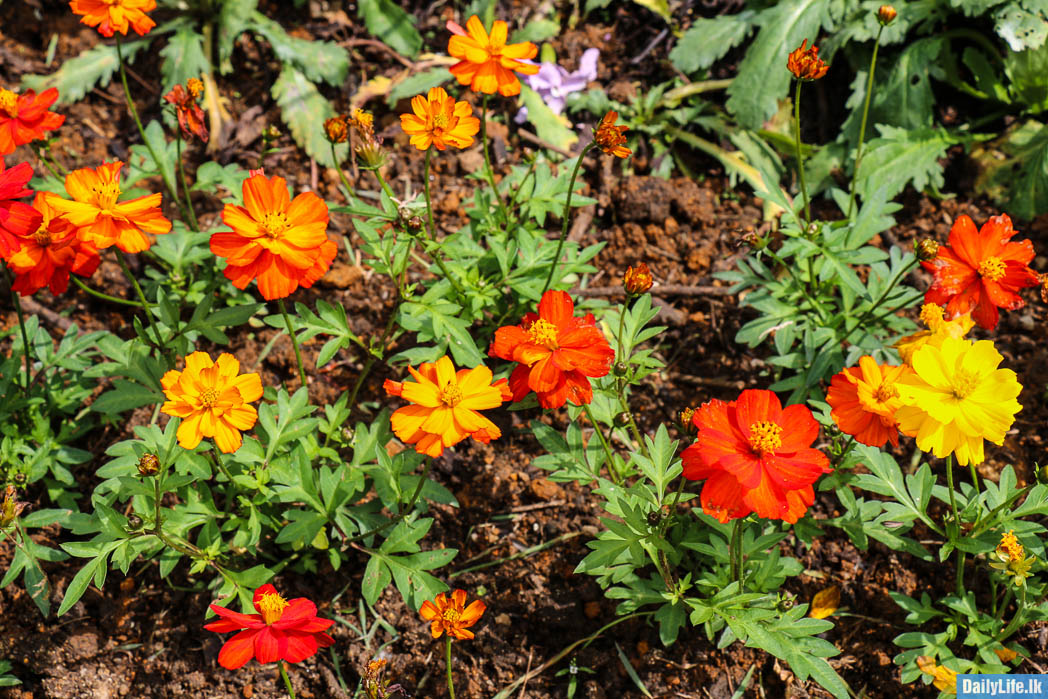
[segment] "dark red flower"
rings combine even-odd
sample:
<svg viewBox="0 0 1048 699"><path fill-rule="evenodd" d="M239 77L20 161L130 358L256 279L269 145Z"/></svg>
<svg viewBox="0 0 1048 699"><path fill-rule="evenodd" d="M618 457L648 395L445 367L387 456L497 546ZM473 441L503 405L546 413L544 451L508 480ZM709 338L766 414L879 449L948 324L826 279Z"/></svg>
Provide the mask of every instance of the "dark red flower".
<svg viewBox="0 0 1048 699"><path fill-rule="evenodd" d="M181 84L177 84L163 98L175 107L177 118L184 139L189 141L194 135L204 143L208 141L209 133L204 120L204 113L197 101L197 97L190 91L185 89Z"/></svg>

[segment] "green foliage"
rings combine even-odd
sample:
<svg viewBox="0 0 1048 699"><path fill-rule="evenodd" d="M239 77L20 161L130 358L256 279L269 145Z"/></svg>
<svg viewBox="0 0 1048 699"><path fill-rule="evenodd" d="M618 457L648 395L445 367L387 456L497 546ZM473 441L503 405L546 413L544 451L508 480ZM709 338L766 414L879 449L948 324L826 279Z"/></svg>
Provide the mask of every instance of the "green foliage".
<svg viewBox="0 0 1048 699"><path fill-rule="evenodd" d="M291 64L284 64L278 77L271 87L271 92L282 112L282 116L296 140L310 156L326 167L331 167L335 165L330 146L324 135L323 124L326 119L336 116L332 105L297 67Z"/></svg>
<svg viewBox="0 0 1048 699"><path fill-rule="evenodd" d="M415 19L391 0L362 0L358 5L358 15L364 19L368 31L402 55L413 58L418 54L423 42L415 26Z"/></svg>

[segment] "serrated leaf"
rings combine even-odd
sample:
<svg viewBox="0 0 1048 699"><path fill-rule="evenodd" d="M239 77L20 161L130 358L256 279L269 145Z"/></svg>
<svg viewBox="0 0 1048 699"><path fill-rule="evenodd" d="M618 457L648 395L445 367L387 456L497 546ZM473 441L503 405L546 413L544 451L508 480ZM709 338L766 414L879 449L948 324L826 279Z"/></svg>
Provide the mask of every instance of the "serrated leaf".
<svg viewBox="0 0 1048 699"><path fill-rule="evenodd" d="M272 94L281 110L282 117L299 145L311 157L324 167L334 167L330 144L325 138L323 124L325 120L335 115L335 110L329 101L321 95L316 86L301 72L290 64L284 64L278 77L271 89Z"/></svg>
<svg viewBox="0 0 1048 699"><path fill-rule="evenodd" d="M108 85L119 65L115 46L102 44L97 45L75 57L64 62L59 70L49 75L28 75L23 77L22 85L38 92L53 87L57 88L60 93L56 104L68 104L80 100L96 86L104 87ZM152 37L126 42L122 47L124 58L129 61L141 50L150 44Z"/></svg>
<svg viewBox="0 0 1048 699"><path fill-rule="evenodd" d="M669 53L669 57L674 66L685 73L691 73L708 68L749 35L755 26L754 19L757 13L752 10L746 10L740 13L723 15L713 18L703 18L696 20L680 39Z"/></svg>
<svg viewBox="0 0 1048 699"><path fill-rule="evenodd" d="M1031 11L1017 3L1012 2L1004 5L995 11L994 16L996 33L1007 42L1012 51L1017 52L1041 47L1048 38L1048 22L1045 18L1043 10L1039 12Z"/></svg>
<svg viewBox="0 0 1048 699"><path fill-rule="evenodd" d="M349 55L346 49L332 42L300 39L289 35L280 24L255 11L251 18L250 26L267 40L281 62L295 67L310 81L324 81L332 85L341 86L345 79L349 69Z"/></svg>
<svg viewBox="0 0 1048 699"><path fill-rule="evenodd" d="M942 128L908 129L879 125L880 137L869 142L858 173L858 190L865 201L875 195L883 200L890 200L900 193L911 180L916 189L921 190L929 186L939 188L944 185L943 172L939 159L945 156L946 149L956 141Z"/></svg>
<svg viewBox="0 0 1048 699"><path fill-rule="evenodd" d="M368 32L401 54L412 58L416 56L423 43L422 38L415 26L417 20L390 0L361 0L358 4L358 14L364 19Z"/></svg>
<svg viewBox="0 0 1048 699"><path fill-rule="evenodd" d="M183 26L178 29L159 53L164 58L161 69L164 80L160 94L166 94L175 84L183 84L190 78L198 78L203 74L211 72L211 66L204 52L203 38L192 26Z"/></svg>

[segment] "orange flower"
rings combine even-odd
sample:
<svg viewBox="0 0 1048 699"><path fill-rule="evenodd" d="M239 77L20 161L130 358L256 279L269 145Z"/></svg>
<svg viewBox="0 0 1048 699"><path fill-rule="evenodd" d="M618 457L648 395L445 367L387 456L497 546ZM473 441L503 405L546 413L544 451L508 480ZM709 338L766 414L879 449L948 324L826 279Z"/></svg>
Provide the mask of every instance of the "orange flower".
<svg viewBox="0 0 1048 699"><path fill-rule="evenodd" d="M263 392L260 375L256 373L239 375L240 364L232 354L222 353L214 363L206 352L198 351L185 357L185 371L170 370L160 379L167 399L160 411L183 419L177 431L178 444L186 449L194 449L204 437L212 438L223 453L232 453L238 450L242 443L241 431L252 429L257 419L256 408L246 404L260 399Z"/></svg>
<svg viewBox="0 0 1048 699"><path fill-rule="evenodd" d="M348 132L348 127L345 116L337 116L329 118L324 122L323 126L326 138L330 143L335 144L343 143L347 140Z"/></svg>
<svg viewBox="0 0 1048 699"><path fill-rule="evenodd" d="M16 204L15 199L31 196L33 192L25 188L33 176L32 167L27 163L22 163L8 170L0 157L0 258L5 259L11 253L18 249L20 243L14 235L5 228L9 210Z"/></svg>
<svg viewBox="0 0 1048 699"><path fill-rule="evenodd" d="M923 267L934 274L934 281L925 296L925 303L946 304L946 313L953 318L969 311L980 328L993 329L999 320L998 308L1013 310L1024 307L1024 301L1017 293L1020 288L1038 286L1038 276L1028 265L1035 255L1031 241L1008 242L1016 233L1008 215L991 217L978 232L971 218L966 215L958 217L951 228L948 245L939 246L935 260L921 263Z"/></svg>
<svg viewBox="0 0 1048 699"><path fill-rule="evenodd" d="M811 48L806 48L807 39L804 39L801 46L789 54L787 64L788 70L797 78L803 80L815 80L824 76L828 70L828 65L818 57L818 48L813 44Z"/></svg>
<svg viewBox="0 0 1048 699"><path fill-rule="evenodd" d="M87 277L94 273L100 262L100 257L92 245L81 240L77 235L77 228L51 207L49 202L54 196L37 193L32 207L18 203L11 210L5 225L19 238L19 248L9 257L8 264L17 277L11 288L24 296L32 294L47 285L55 296L67 290L70 272Z"/></svg>
<svg viewBox="0 0 1048 699"><path fill-rule="evenodd" d="M252 279L257 279L259 291L266 300L283 299L300 287L308 288L327 271L337 252L337 245L327 238L326 230L329 219L327 205L314 192L299 193L292 201L284 178L277 176L268 179L260 170L243 182L244 207L227 203L222 213L223 222L234 230L214 233L210 241L210 251L228 261L224 274L237 288L245 289Z"/></svg>
<svg viewBox="0 0 1048 699"><path fill-rule="evenodd" d="M644 293L651 289L654 280L649 268L646 263L641 262L636 269L630 265L624 274L623 281L624 287L628 294L635 295Z"/></svg>
<svg viewBox="0 0 1048 699"><path fill-rule="evenodd" d="M83 15L81 22L88 26L97 26L98 31L105 37L112 37L115 31L127 36L129 25L138 34L144 36L155 26L155 22L144 13L156 9L156 0L70 0L70 8L74 14Z"/></svg>
<svg viewBox="0 0 1048 699"><path fill-rule="evenodd" d="M445 150L448 144L461 150L473 144L473 137L480 129L480 120L472 116L472 108L469 103L462 101L457 102L440 87L432 87L428 93L428 98L419 94L410 101L414 113L400 114L402 129L411 136L410 143L420 150L426 151L431 144L439 150Z"/></svg>
<svg viewBox="0 0 1048 699"><path fill-rule="evenodd" d="M539 64L521 63L521 59L533 59L538 53L538 47L530 42L507 45L508 27L506 22L499 20L494 21L490 37L478 16L474 15L467 21L466 29L449 20L446 26L453 34L449 41L448 53L460 61L449 69L461 85L469 85L473 91L491 94L497 91L504 96L518 95L521 89L519 80L513 71L532 76L539 72Z"/></svg>
<svg viewBox="0 0 1048 699"><path fill-rule="evenodd" d="M618 116L617 111L609 110L596 128L594 140L604 153L622 158L628 157L632 151L625 147L626 139L624 134L627 129L625 125L615 126Z"/></svg>
<svg viewBox="0 0 1048 699"><path fill-rule="evenodd" d="M896 409L902 405L895 383L899 378L911 371L908 366L878 366L872 357L867 355L860 358L858 367L847 368L833 377L825 400L832 407L831 416L842 432L854 436L859 442L870 446L881 447L889 440L893 446L898 446L898 427L894 417Z"/></svg>
<svg viewBox="0 0 1048 699"><path fill-rule="evenodd" d="M199 90L188 90L180 84L174 86L170 92L164 96L164 99L175 107L177 118L184 139L188 141L194 135L206 144L209 138L208 128L204 122L204 112L197 102L197 97L200 93ZM191 78L190 81L196 80Z"/></svg>
<svg viewBox="0 0 1048 699"><path fill-rule="evenodd" d="M17 146L46 138L46 132L59 128L65 122L65 116L47 110L57 100L59 93L56 88L48 89L38 95L31 88L20 95L4 88L0 88L0 156L11 154Z"/></svg>
<svg viewBox="0 0 1048 699"><path fill-rule="evenodd" d="M549 290L543 295L536 313L526 313L520 325L499 327L489 351L490 356L518 362L509 380L513 401L520 401L531 391L535 391L541 406L548 409L559 408L568 400L577 405L589 404L592 399L592 389L588 377L601 377L608 374L615 355L603 333L597 326L592 313L580 318L574 317L574 306L570 296L565 291Z"/></svg>
<svg viewBox="0 0 1048 699"><path fill-rule="evenodd" d="M395 382L387 379L383 386L388 394L403 398L413 404L398 409L391 417L391 425L396 436L407 444L414 444L417 452L436 458L447 448L463 440L468 436L485 444L501 436L501 429L477 411L498 407L509 397L505 379L492 384L492 372L484 366L456 371L450 359L446 355L433 363L422 363L417 370L407 368L416 382Z"/></svg>
<svg viewBox="0 0 1048 699"><path fill-rule="evenodd" d="M760 517L795 523L814 501L813 483L821 474L831 471L827 456L810 446L817 436L819 427L808 407L794 404L783 409L777 396L771 390L744 390L737 400L727 403L716 399L701 406L691 419L698 430L697 441L682 452L683 475L690 480L706 480L700 496L703 512L723 522L742 517L754 512Z"/></svg>
<svg viewBox="0 0 1048 699"><path fill-rule="evenodd" d="M124 163L116 161L110 163L104 163L94 170L87 168L75 170L66 176L65 187L72 201L53 196L49 198L49 204L59 213L65 214L67 219L80 229L79 235L100 250L115 245L126 253L143 252L151 246L146 234L165 234L170 232L172 225L163 215L160 209L161 194L157 193L118 203L121 192L119 184L119 172Z"/></svg>
<svg viewBox="0 0 1048 699"><path fill-rule="evenodd" d="M467 595L466 591L461 589L455 589L450 600L445 593L439 593L433 602L426 600L422 605L419 612L423 619L431 622L431 634L434 639L438 639L445 633L459 640L466 640L473 639L475 634L467 629L478 622L486 609L485 603L480 600L473 601L469 606L465 606Z"/></svg>

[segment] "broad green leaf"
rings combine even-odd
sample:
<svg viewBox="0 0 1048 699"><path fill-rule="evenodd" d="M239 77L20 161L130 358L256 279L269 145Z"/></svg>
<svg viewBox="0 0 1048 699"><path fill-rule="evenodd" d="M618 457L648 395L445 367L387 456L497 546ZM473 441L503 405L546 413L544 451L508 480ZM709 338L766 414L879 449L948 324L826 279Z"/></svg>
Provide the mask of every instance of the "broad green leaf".
<svg viewBox="0 0 1048 699"><path fill-rule="evenodd" d="M994 143L992 148L978 148L973 151L973 159L982 165L983 170L976 182L977 191L989 194L992 198L1006 206L1009 213L1019 218L1030 219L1048 210L1048 126L1034 120L1029 120ZM1001 152L1005 153L1006 159L999 158Z"/></svg>
<svg viewBox="0 0 1048 699"><path fill-rule="evenodd" d="M1039 48L1026 50L1018 53L1009 52L1005 58L1005 72L1012 83L1007 88L1013 100L1024 105L1030 114L1048 110L1048 83L1045 79L1045 75L1048 70L1048 44L1042 44Z"/></svg>
<svg viewBox="0 0 1048 699"><path fill-rule="evenodd" d="M708 68L751 33L755 25L753 20L757 13L752 10L745 10L741 13L721 15L714 18L703 18L696 20L680 39L669 53L669 57L674 66L685 73L691 73Z"/></svg>
<svg viewBox="0 0 1048 699"><path fill-rule="evenodd" d="M571 129L569 120L564 116L555 114L545 103L539 94L526 85L521 84L521 95L524 105L528 111L527 116L529 123L533 125L539 138L568 151L578 140L577 134Z"/></svg>
<svg viewBox="0 0 1048 699"><path fill-rule="evenodd" d="M270 44L279 60L285 65L280 77L283 78L287 65L295 66L309 81L315 82L322 80L332 85L342 86L349 69L349 56L347 50L332 42L301 39L288 35L281 25L256 11L251 17L251 27L265 38Z"/></svg>
<svg viewBox="0 0 1048 699"><path fill-rule="evenodd" d="M949 146L956 142L943 128L907 129L884 125L879 125L880 136L867 144L858 175L858 190L865 201L875 195L884 200L892 200L911 181L916 189L921 190L927 187L941 188L944 184L942 167L939 162Z"/></svg>
<svg viewBox="0 0 1048 699"><path fill-rule="evenodd" d="M91 404L91 411L109 414L118 414L141 406L161 402L166 399L163 394L138 383L122 379L115 379L111 390L103 394Z"/></svg>
<svg viewBox="0 0 1048 699"><path fill-rule="evenodd" d="M414 74L394 85L387 96L387 104L394 105L401 99L427 93L430 88L442 85L453 78L447 67L441 66Z"/></svg>
<svg viewBox="0 0 1048 699"><path fill-rule="evenodd" d="M292 65L285 63L278 78L271 88L273 96L281 108L282 115L296 141L306 153L324 167L335 167L330 144L326 139L323 130L323 122L336 114L331 104L305 75Z"/></svg>
<svg viewBox="0 0 1048 699"><path fill-rule="evenodd" d="M115 46L100 43L75 58L65 61L59 70L49 75L28 75L23 78L22 85L27 88L31 88L39 92L52 87L58 88L59 94L57 104L69 104L81 99L96 86L104 87L108 85L119 65ZM127 42L122 47L125 60L132 60L137 53L151 43L152 34L146 38Z"/></svg>
<svg viewBox="0 0 1048 699"><path fill-rule="evenodd" d="M211 66L205 55L202 36L193 27L183 26L178 29L159 53L164 58L161 69L163 80L161 94L166 94L175 84L185 84L189 78L198 78L203 74L211 72Z"/></svg>
<svg viewBox="0 0 1048 699"><path fill-rule="evenodd" d="M404 56L415 58L422 45L422 39L415 25L416 19L390 0L361 0L358 4L358 13L364 20L367 28L370 33Z"/></svg>
<svg viewBox="0 0 1048 699"><path fill-rule="evenodd" d="M1048 38L1048 23L1045 16L1046 7L1042 4L1041 10L1036 12L1031 10L1019 3L1009 2L997 9L994 14L996 33L1007 42L1012 51L1017 52L1041 47Z"/></svg>
<svg viewBox="0 0 1048 699"><path fill-rule="evenodd" d="M229 73L232 69L231 57L237 37L247 28L250 19L258 7L258 0L223 0L217 23L217 43L221 73Z"/></svg>

